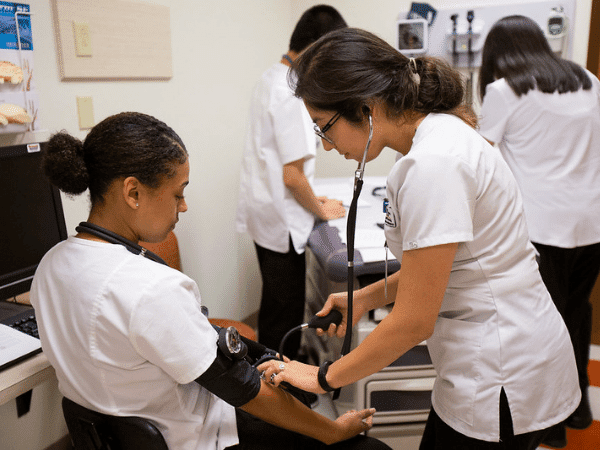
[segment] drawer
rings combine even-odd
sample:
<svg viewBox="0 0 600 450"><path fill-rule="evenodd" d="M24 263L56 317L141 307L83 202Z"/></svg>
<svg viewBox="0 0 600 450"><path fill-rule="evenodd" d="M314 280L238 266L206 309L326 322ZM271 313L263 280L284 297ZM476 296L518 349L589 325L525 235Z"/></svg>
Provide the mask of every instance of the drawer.
<svg viewBox="0 0 600 450"><path fill-rule="evenodd" d="M377 411L374 416L374 424L412 422L426 421L431 407L431 392L436 377L428 377L424 378L406 378L369 380L365 385L365 408L374 407Z"/></svg>

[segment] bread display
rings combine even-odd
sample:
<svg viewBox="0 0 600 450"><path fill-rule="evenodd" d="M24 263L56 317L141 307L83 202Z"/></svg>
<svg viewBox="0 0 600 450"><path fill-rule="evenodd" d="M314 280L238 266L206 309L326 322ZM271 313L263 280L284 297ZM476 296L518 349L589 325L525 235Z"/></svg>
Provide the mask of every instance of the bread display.
<svg viewBox="0 0 600 450"><path fill-rule="evenodd" d="M13 84L20 84L23 80L23 70L18 66L10 62L6 61L0 61L0 84L6 82Z"/></svg>
<svg viewBox="0 0 600 450"><path fill-rule="evenodd" d="M32 117L27 113L25 109L17 105L6 103L0 105L0 124L5 125L9 123L24 124L32 122Z"/></svg>

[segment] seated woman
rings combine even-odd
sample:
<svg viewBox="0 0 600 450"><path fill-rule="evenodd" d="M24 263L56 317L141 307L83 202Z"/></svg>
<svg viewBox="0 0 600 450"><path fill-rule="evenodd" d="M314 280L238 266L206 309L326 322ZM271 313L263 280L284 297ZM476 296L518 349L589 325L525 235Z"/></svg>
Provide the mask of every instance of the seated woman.
<svg viewBox="0 0 600 450"><path fill-rule="evenodd" d="M43 350L56 371L62 394L85 407L111 415L135 415L149 419L158 426L171 449L280 448L316 448L343 441L340 448L389 448L376 440L356 435L371 428L373 410L354 411L332 421L309 409L287 392L264 383L255 368L247 360L229 358L218 349L216 332L202 312L200 296L195 282L184 274L154 260L136 244L140 241L160 242L173 230L181 213L187 210L184 191L189 182L189 160L184 144L172 129L153 117L138 113L123 113L107 118L92 129L83 143L62 131L51 138L44 159L44 169L52 183L67 194L76 195L90 189L91 209L87 222L76 229L80 232L51 249L40 264L33 281L31 299L36 311Z"/></svg>

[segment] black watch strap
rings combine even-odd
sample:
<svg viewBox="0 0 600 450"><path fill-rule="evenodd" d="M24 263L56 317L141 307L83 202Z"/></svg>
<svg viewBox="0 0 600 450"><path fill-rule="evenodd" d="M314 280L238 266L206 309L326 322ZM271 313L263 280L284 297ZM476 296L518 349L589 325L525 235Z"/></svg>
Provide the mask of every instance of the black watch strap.
<svg viewBox="0 0 600 450"><path fill-rule="evenodd" d="M326 375L328 371L329 366L334 362L331 361L325 361L320 367L318 373L318 382L320 386L324 391L329 392L334 391L336 388L331 387L328 383L326 379Z"/></svg>

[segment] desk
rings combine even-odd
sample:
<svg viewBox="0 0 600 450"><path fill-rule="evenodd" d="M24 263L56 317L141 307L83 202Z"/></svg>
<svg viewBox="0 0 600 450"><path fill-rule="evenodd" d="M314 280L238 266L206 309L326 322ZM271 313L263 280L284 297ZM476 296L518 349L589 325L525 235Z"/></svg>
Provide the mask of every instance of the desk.
<svg viewBox="0 0 600 450"><path fill-rule="evenodd" d="M43 353L38 353L32 357L28 358L21 362L0 372L0 406L15 398L29 391L34 387L55 376L54 370ZM29 292L16 296L16 303L28 306L32 306L29 300Z"/></svg>
<svg viewBox="0 0 600 450"><path fill-rule="evenodd" d="M50 448L54 450L70 449L70 440L64 419L62 415L61 402L62 396L58 389L58 383L54 369L43 352L26 359L0 372L0 432L2 436L1 449L22 450L46 450ZM20 303L29 304L28 297L16 299Z"/></svg>
<svg viewBox="0 0 600 450"><path fill-rule="evenodd" d="M53 367L52 367L43 353L39 353L11 367L0 372L0 406L19 396L29 391L34 387L51 378L55 377L55 372Z"/></svg>

